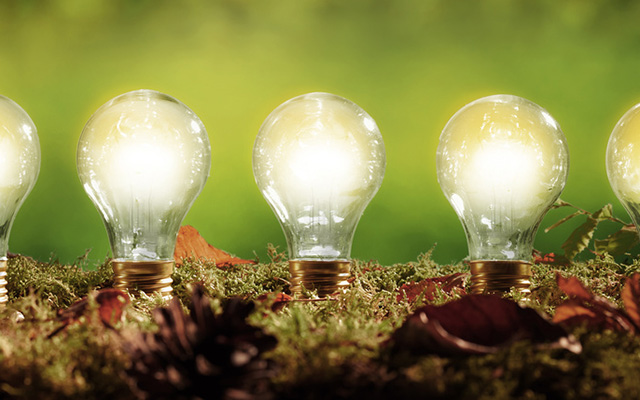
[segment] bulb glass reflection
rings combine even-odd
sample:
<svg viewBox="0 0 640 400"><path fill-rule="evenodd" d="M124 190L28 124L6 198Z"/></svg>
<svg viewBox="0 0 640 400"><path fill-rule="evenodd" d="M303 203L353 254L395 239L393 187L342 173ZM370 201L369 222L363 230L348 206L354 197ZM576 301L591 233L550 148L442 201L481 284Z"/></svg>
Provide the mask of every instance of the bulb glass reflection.
<svg viewBox="0 0 640 400"><path fill-rule="evenodd" d="M40 146L35 125L27 113L16 103L4 96L0 96L0 257L6 257L10 232L13 222L18 210L35 184L40 168Z"/></svg>
<svg viewBox="0 0 640 400"><path fill-rule="evenodd" d="M180 224L208 178L210 166L210 145L205 127L193 111L173 97L152 90L138 90L118 96L99 108L86 124L79 141L77 159L78 173L85 190L101 214L106 227L115 261L134 262L147 262L160 260L171 261Z"/></svg>
<svg viewBox="0 0 640 400"><path fill-rule="evenodd" d="M520 97L508 95L496 95L479 99L463 107L449 121L442 132L437 152L437 170L440 186L460 219L466 233L471 260L530 261L536 232L543 217L560 194L566 182L569 161L566 140L558 124L547 111L534 103Z"/></svg>
<svg viewBox="0 0 640 400"><path fill-rule="evenodd" d="M27 113L17 104L8 98L0 95L0 305L8 301L6 286L6 266L9 236L17 212L32 189L37 179L40 167L40 146L35 125Z"/></svg>
<svg viewBox="0 0 640 400"><path fill-rule="evenodd" d="M615 194L629 214L637 227L640 223L640 103L625 113L615 126L608 142L606 157L606 166L608 178Z"/></svg>
<svg viewBox="0 0 640 400"><path fill-rule="evenodd" d="M255 142L253 157L253 170L258 187L278 218L287 240L290 260L311 261L344 261L349 259L352 241L357 224L364 210L381 185L385 168L385 150L383 140L375 121L361 107L346 99L329 93L310 93L289 100L274 110L263 123Z"/></svg>

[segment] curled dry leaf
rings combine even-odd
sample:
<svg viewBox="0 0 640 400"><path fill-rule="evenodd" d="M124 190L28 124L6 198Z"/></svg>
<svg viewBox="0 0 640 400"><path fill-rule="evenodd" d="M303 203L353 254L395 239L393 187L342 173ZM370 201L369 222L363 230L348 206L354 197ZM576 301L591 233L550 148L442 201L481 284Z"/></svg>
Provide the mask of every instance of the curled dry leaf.
<svg viewBox="0 0 640 400"><path fill-rule="evenodd" d="M95 301L98 305L97 312L101 322L106 326L111 328L113 324L121 320L124 308L130 303L130 299L128 295L119 289L111 288L106 288L93 293ZM56 320L63 324L48 336L52 337L70 325L79 322L81 317L87 315L89 311L89 298L85 297L64 310L59 310Z"/></svg>
<svg viewBox="0 0 640 400"><path fill-rule="evenodd" d="M258 296L256 300L262 302L272 301L271 306L272 311L276 312L284 308L285 305L292 301L292 297L284 293L265 293L265 294Z"/></svg>
<svg viewBox="0 0 640 400"><path fill-rule="evenodd" d="M256 264L255 260L247 260L235 257L224 251L216 248L208 243L199 233L195 228L189 225L185 225L180 228L177 239L174 254L174 259L177 266L180 266L185 258L192 258L205 261L214 262L217 267L226 267L238 264Z"/></svg>
<svg viewBox="0 0 640 400"><path fill-rule="evenodd" d="M451 275L426 279L419 282L412 282L402 285L398 290L397 301L401 301L405 296L409 302L415 302L419 298L428 301L434 301L438 290L448 295L456 294L463 295L466 293L464 287L468 273L456 273Z"/></svg>
<svg viewBox="0 0 640 400"><path fill-rule="evenodd" d="M558 272L556 278L558 287L570 298L557 307L552 321L570 327L585 325L592 329L608 329L616 331L637 333L639 324L623 310L617 308L615 304L604 298L593 294L575 277L564 278ZM638 293L633 286L637 279L632 277L623 290L623 297L630 314L635 309L636 315L639 298Z"/></svg>
<svg viewBox="0 0 640 400"><path fill-rule="evenodd" d="M563 348L575 353L581 352L582 348L579 342L561 327L548 321L532 309L520 307L517 303L494 295L469 295L440 306L427 305L416 310L391 337L393 351L406 351L416 354L434 354L445 355L494 353L518 340L528 340L539 346L549 348Z"/></svg>

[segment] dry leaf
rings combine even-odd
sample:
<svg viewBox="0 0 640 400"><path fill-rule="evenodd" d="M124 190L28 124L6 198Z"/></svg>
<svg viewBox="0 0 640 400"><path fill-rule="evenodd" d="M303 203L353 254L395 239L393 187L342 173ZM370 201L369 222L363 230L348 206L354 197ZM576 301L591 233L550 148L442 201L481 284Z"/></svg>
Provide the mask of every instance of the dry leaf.
<svg viewBox="0 0 640 400"><path fill-rule="evenodd" d="M627 280L622 292L622 299L627 313L630 319L635 323L636 327L640 327L640 274L635 273Z"/></svg>
<svg viewBox="0 0 640 400"><path fill-rule="evenodd" d="M612 318L605 313L594 311L595 310L585 305L582 301L574 299L569 299L556 308L556 312L553 318L553 322L569 327L585 325L590 329L598 329L607 328L615 330L625 330L616 322L615 318Z"/></svg>
<svg viewBox="0 0 640 400"><path fill-rule="evenodd" d="M582 284L578 278L574 277L564 278L558 272L556 278L558 287L570 298L556 308L556 312L553 318L553 322L560 323L565 326L570 327L585 325L592 329L609 329L617 331L638 332L637 327L632 319L622 310L617 308L615 304L604 298L593 294ZM623 290L623 293L628 290L629 302L637 302L638 299L633 292L633 288L627 289L631 283L629 281Z"/></svg>
<svg viewBox="0 0 640 400"><path fill-rule="evenodd" d="M559 273L556 276L556 280L559 288L569 297L575 297L582 300L596 300L604 305L614 307L615 309L615 305L604 298L600 298L592 294L580 281L577 277L573 276L566 278L562 277Z"/></svg>
<svg viewBox="0 0 640 400"><path fill-rule="evenodd" d="M111 328L113 324L121 320L124 308L130 303L130 299L128 295L119 289L111 288L107 288L95 292L95 301L98 305L97 312L102 323L106 326ZM68 326L73 324L79 322L81 317L87 315L89 307L89 299L86 297L72 304L68 309L58 311L58 315L56 319L63 324L48 336L51 337L63 330Z"/></svg>
<svg viewBox="0 0 640 400"><path fill-rule="evenodd" d="M468 295L459 299L440 306L427 305L416 310L392 336L393 348L397 351L406 351L418 354L437 354L444 355L467 354L483 354L494 353L518 340L528 340L537 345L549 348L563 348L578 354L582 349L580 343L560 326L553 324L542 317L533 309L520 307L517 303L494 295Z"/></svg>
<svg viewBox="0 0 640 400"><path fill-rule="evenodd" d="M540 251L533 249L533 264L544 264L563 265L567 265L571 262L563 255L558 255L552 252L544 254Z"/></svg>
<svg viewBox="0 0 640 400"><path fill-rule="evenodd" d="M256 261L237 258L224 251L211 246L199 233L195 228L189 225L185 225L180 228L177 239L174 255L174 259L177 266L180 266L185 258L193 258L197 260L209 261L215 263L217 267L225 267L240 264L256 264Z"/></svg>
<svg viewBox="0 0 640 400"><path fill-rule="evenodd" d="M292 297L284 293L267 293L262 295L258 296L256 300L262 302L272 301L271 306L272 311L276 312L282 309L287 304L292 301Z"/></svg>
<svg viewBox="0 0 640 400"><path fill-rule="evenodd" d="M401 301L405 296L409 302L413 302L420 298L426 301L434 301L438 289L448 295L455 294L462 295L466 294L464 286L468 273L456 273L451 275L426 279L419 282L412 282L402 285L398 290L397 301Z"/></svg>
<svg viewBox="0 0 640 400"><path fill-rule="evenodd" d="M549 264L553 264L555 261L555 254L553 253L542 254L542 253L537 254L536 255L534 251L534 258L533 262L536 264L542 264L540 263Z"/></svg>

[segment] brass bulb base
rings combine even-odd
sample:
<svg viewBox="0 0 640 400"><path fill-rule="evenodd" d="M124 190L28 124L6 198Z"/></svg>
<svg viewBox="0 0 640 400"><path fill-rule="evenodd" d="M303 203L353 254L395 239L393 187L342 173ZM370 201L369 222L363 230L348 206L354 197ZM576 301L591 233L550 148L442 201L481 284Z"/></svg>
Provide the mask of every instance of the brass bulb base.
<svg viewBox="0 0 640 400"><path fill-rule="evenodd" d="M472 294L502 294L509 292L513 289L527 298L530 294L531 263L520 261L473 261L470 263L471 275L471 283L470 290Z"/></svg>
<svg viewBox="0 0 640 400"><path fill-rule="evenodd" d="M290 275L291 273L290 288L292 294L301 294L303 286L307 290L316 290L319 297L325 297L339 291L346 289L349 285L348 279L350 275L350 261L319 261L293 260L289 262Z"/></svg>
<svg viewBox="0 0 640 400"><path fill-rule="evenodd" d="M7 259L3 260L0 260L0 307L4 307L8 301L8 290L6 289L7 281L6 279L7 275Z"/></svg>
<svg viewBox="0 0 640 400"><path fill-rule="evenodd" d="M118 261L114 260L111 262L114 273L114 288L125 289L132 293L141 292L150 295L160 293L164 299L168 300L172 298L172 280L171 276L173 272L174 261Z"/></svg>

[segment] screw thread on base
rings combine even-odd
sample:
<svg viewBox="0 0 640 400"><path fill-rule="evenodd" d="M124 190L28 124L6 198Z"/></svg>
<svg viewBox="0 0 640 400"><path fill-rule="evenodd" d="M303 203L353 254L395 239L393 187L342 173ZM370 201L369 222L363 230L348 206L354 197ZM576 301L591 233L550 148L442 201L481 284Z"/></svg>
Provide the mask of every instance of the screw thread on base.
<svg viewBox="0 0 640 400"><path fill-rule="evenodd" d="M531 264L523 261L473 261L470 263L471 275L471 284L470 289L472 294L502 294L511 291L512 288L527 297L531 294L530 290Z"/></svg>
<svg viewBox="0 0 640 400"><path fill-rule="evenodd" d="M289 264L291 276L290 285L290 289L293 294L302 294L302 287L308 290L316 290L319 297L326 297L338 291L346 289L349 285L348 279L350 275L350 261L321 261L291 260Z"/></svg>
<svg viewBox="0 0 640 400"><path fill-rule="evenodd" d="M120 261L112 260L112 266L114 273L114 287L121 289L126 289L133 293L141 291L149 295L160 293L164 299L169 300L172 298L172 280L171 276L173 272L174 261Z"/></svg>
<svg viewBox="0 0 640 400"><path fill-rule="evenodd" d="M7 281L6 279L7 275L7 259L3 260L0 260L0 307L3 307L8 301L8 290L6 289Z"/></svg>

